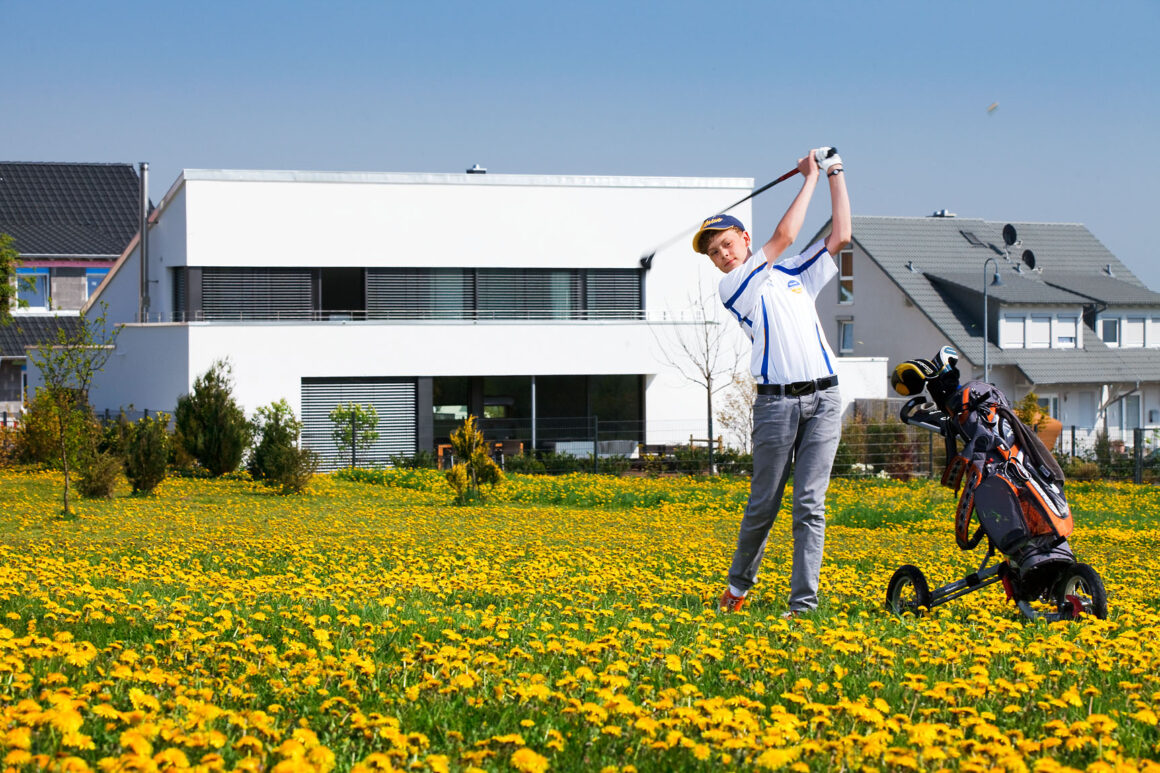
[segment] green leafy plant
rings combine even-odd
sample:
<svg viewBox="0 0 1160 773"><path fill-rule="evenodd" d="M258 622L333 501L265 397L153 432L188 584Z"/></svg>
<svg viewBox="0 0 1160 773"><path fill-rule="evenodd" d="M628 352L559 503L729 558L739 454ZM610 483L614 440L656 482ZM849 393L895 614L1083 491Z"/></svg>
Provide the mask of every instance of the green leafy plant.
<svg viewBox="0 0 1160 773"><path fill-rule="evenodd" d="M319 464L318 456L311 450L297 447L302 424L295 416L289 404L283 399L258 409L251 423L251 431L257 440L248 461L247 470L253 478L271 487L277 487L282 494L301 493L306 489Z"/></svg>
<svg viewBox="0 0 1160 773"><path fill-rule="evenodd" d="M122 471L122 459L114 453L109 451L99 451L87 456L81 460L77 469L76 488L82 497L89 499L107 499L112 498Z"/></svg>
<svg viewBox="0 0 1160 773"><path fill-rule="evenodd" d="M197 462L213 476L220 476L238 469L251 438L251 427L232 393L232 371L228 360L217 360L207 372L196 379L191 392L178 398L175 416L178 442Z"/></svg>
<svg viewBox="0 0 1160 773"><path fill-rule="evenodd" d="M363 405L349 402L337 405L329 414L329 418L332 423L332 439L339 451L344 453L349 450L352 469L356 466L358 451L366 451L380 438L377 431L378 417L377 412L372 405Z"/></svg>

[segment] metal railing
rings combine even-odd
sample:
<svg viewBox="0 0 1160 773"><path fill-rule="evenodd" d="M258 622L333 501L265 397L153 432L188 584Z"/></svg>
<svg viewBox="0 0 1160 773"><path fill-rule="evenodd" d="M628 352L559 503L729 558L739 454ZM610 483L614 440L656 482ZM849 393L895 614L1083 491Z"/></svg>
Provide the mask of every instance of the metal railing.
<svg viewBox="0 0 1160 773"><path fill-rule="evenodd" d="M227 312L151 312L135 317L136 323L212 323L216 322L245 323L331 323L344 324L352 322L383 323L406 323L419 322L444 323L509 322L587 322L591 321L669 323L701 323L705 321L703 314L692 311L678 311L651 309L611 310L502 309L480 310L402 310L382 311L352 310L268 310L262 311L241 309Z"/></svg>

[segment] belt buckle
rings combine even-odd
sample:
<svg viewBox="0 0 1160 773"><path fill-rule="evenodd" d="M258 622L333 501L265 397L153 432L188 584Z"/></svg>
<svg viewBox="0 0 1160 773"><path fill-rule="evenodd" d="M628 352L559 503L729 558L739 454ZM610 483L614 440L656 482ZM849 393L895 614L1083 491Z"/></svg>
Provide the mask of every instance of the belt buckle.
<svg viewBox="0 0 1160 773"><path fill-rule="evenodd" d="M799 382L799 384L790 384L789 387L790 394L794 396L801 396L812 393L816 388L816 384L813 382Z"/></svg>

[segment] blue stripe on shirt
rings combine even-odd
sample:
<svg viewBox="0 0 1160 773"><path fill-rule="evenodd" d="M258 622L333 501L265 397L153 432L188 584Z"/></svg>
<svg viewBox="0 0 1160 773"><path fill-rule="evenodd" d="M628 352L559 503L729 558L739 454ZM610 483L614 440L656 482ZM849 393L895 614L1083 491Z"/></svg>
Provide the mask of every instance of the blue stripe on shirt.
<svg viewBox="0 0 1160 773"><path fill-rule="evenodd" d="M765 266L764 261L759 265L745 278L740 286L734 294L725 302L725 306L732 309L732 305L744 291L749 283L760 271L764 269Z"/></svg>
<svg viewBox="0 0 1160 773"><path fill-rule="evenodd" d="M816 323L815 328L820 346L829 374L833 375L834 372L827 354L823 340L819 329Z"/></svg>
<svg viewBox="0 0 1160 773"><path fill-rule="evenodd" d="M799 275L805 271L816 262L819 257L826 252L824 245L817 253L805 261L797 267L789 268L779 264L775 264L773 268L786 274L791 275Z"/></svg>
<svg viewBox="0 0 1160 773"><path fill-rule="evenodd" d="M764 337L763 342L763 356L761 374L764 383L769 384L768 372L769 356L769 329L768 318L764 298L762 298L761 305Z"/></svg>

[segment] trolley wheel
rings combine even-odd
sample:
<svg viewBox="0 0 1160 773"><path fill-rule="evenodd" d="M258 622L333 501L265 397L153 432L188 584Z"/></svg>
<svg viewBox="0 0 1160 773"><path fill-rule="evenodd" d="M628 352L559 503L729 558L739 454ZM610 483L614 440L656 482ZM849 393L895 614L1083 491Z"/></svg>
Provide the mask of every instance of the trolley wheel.
<svg viewBox="0 0 1160 773"><path fill-rule="evenodd" d="M887 609L896 614L900 615L908 611L917 615L920 607L931 608L931 595L926 579L921 571L913 565L903 565L898 568L890 580L888 586L886 603Z"/></svg>
<svg viewBox="0 0 1160 773"><path fill-rule="evenodd" d="M1054 600L1063 619L1075 619L1085 614L1094 616L1100 619L1107 619L1107 598L1103 582L1099 574L1089 565L1082 563L1075 563L1062 571L1056 581L1052 592Z"/></svg>

